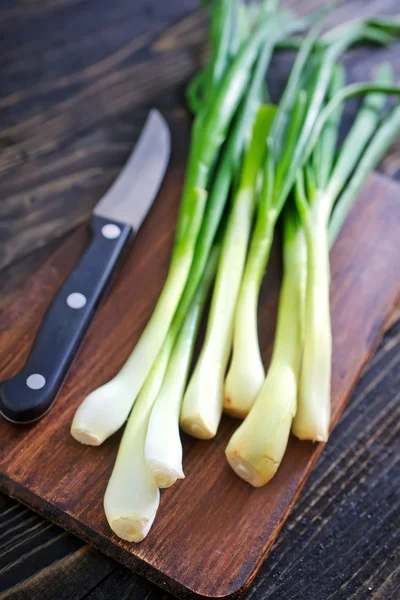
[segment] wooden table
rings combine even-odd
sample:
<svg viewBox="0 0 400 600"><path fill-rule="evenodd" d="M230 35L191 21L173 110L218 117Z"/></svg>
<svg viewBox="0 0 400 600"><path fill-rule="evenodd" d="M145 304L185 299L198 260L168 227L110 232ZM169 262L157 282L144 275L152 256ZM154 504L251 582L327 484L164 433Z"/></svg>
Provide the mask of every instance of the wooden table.
<svg viewBox="0 0 400 600"><path fill-rule="evenodd" d="M0 10L0 125L0 251L1 287L0 308L18 294L29 277L69 231L87 219L92 206L112 182L135 140L149 106L157 105L171 120L184 108L183 86L202 58L204 35L204 14L195 11L197 0L136 0L132 3L121 0L2 0ZM400 371L400 323L395 315L379 348L362 379L289 518L246 598L290 600L364 599L389 600L400 596L400 566L398 545L400 468L398 462L398 443ZM167 598L167 594L5 496L0 497L0 599L49 600L152 599ZM400 45L387 49L354 49L344 59L351 79L365 79L380 60L390 60L400 76ZM368 14L396 14L397 0L376 0L372 2L345 1L336 11L331 22ZM400 179L400 147L395 145L380 166L387 175ZM272 92L279 90L282 74L287 72L287 59L282 57L273 64ZM291 1L297 12L306 12L321 4L319 0ZM354 106L350 104L346 115L351 116Z"/></svg>

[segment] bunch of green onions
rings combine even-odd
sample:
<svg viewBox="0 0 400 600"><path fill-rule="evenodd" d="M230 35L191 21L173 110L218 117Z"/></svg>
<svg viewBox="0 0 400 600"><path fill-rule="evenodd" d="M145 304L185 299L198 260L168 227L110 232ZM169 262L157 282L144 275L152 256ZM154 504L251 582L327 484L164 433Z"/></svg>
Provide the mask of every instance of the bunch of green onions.
<svg viewBox="0 0 400 600"><path fill-rule="evenodd" d="M106 515L113 530L124 539L138 541L146 535L158 506L158 488L169 485L182 476L180 441L176 418L180 405L179 394L183 392L186 383L185 370L190 360L199 316L206 292L200 292L213 277L208 272L217 252L212 250L228 198L264 92L264 76L276 43L302 28L302 24L285 11L271 12L274 2L263 2L256 13L236 1L222 0L213 4L211 12L211 50L208 64L193 81L188 91L189 103L195 115L183 193L169 272L162 292L154 312L133 352L119 373L110 381L90 394L78 408L71 427L72 436L83 444L99 445L122 426L129 416L114 469L105 497ZM159 434L163 440L175 439L168 461L160 457ZM165 411L172 416L164 422Z"/></svg>
<svg viewBox="0 0 400 600"><path fill-rule="evenodd" d="M229 462L240 477L259 487L272 478L284 454L290 430L301 439L327 440L329 424L331 344L329 309L329 244L333 243L362 184L400 128L400 106L381 120L379 114L388 93L398 93L387 67L380 70L374 82L343 87L343 70L336 64L344 50L363 39L386 44L398 33L398 25L380 20L357 22L320 36L321 18L298 19L278 8L274 0L248 5L238 0L216 0L210 4L209 60L188 86L188 102L194 117L185 179L169 273L155 309L130 357L113 379L91 393L78 408L71 427L72 436L83 444L99 445L127 422L104 500L105 513L112 530L125 540L138 542L147 535L159 506L160 488L168 487L184 477L179 427L194 437L208 439L216 435L222 411L244 419L225 450ZM274 354L266 377L259 348L257 324L258 298L277 222L282 215L284 236L284 270ZM270 105L264 79L275 47L286 43L299 49L279 105ZM340 152L335 152L342 101L355 94L366 94L364 103ZM189 379L192 356L202 314L213 287L204 343ZM303 40L294 36L315 22ZM233 355L227 377L226 372L231 351Z"/></svg>
<svg viewBox="0 0 400 600"><path fill-rule="evenodd" d="M226 449L227 460L238 475L256 487L264 485L273 477L279 466L285 452L290 431L302 440L323 441L328 440L330 421L330 398L332 350L329 297L329 252L365 179L381 158L400 131L400 105L396 105L386 117L380 117L388 93L400 94L400 89L392 86L392 76L389 67L384 64L377 72L375 81L370 84L359 84L343 88L344 73L340 65L333 68L327 96L328 104L320 110L315 122L315 129L306 144L301 166L296 170L296 181L292 195L286 205L283 218L284 238L284 273L279 305L277 329L272 359L266 376L256 394L235 398L239 408L246 417L231 439ZM341 101L357 92L367 94L341 150L337 154L336 147L341 111ZM250 252L246 268L251 272L252 257ZM266 168L266 176L271 180L278 173L268 175L271 169ZM255 229L253 243L257 242ZM293 119L298 120L294 109Z"/></svg>
<svg viewBox="0 0 400 600"><path fill-rule="evenodd" d="M269 13L263 5L257 25L245 33L239 23L240 14L235 8L237 3L230 0L215 3L211 24L213 30L220 29L210 63L203 72L203 88L208 93L197 110L193 125L185 180L170 267L165 284L153 313L132 353L118 374L110 381L90 394L79 407L72 423L71 434L83 444L100 445L124 424L168 334L174 314L179 310L181 323L201 279L229 192L232 173L238 162L262 94L263 78L276 42L300 28L300 24L286 12ZM220 157L221 163L212 182L212 173ZM229 125L237 117L232 130ZM227 27L232 21L235 26Z"/></svg>

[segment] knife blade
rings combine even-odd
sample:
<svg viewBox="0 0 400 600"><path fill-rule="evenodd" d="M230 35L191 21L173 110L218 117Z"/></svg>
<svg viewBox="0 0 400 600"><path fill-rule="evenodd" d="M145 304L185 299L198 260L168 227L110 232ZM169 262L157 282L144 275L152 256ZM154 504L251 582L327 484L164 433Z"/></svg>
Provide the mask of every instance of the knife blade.
<svg viewBox="0 0 400 600"><path fill-rule="evenodd" d="M106 287L122 253L140 227L152 205L164 176L170 157L170 135L167 123L157 110L151 109L139 139L119 176L94 208L90 223L92 239L88 248L55 297L41 324L26 364L18 374L0 384L0 412L8 420L14 423L30 423L39 419L49 411L54 402L63 380L72 362Z"/></svg>

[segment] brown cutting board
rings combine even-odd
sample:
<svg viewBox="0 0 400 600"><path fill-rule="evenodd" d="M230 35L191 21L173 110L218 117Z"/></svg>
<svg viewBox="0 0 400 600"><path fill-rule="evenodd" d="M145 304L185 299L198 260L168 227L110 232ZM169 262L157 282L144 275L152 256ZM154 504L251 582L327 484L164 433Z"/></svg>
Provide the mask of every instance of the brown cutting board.
<svg viewBox="0 0 400 600"><path fill-rule="evenodd" d="M50 414L32 427L19 427L0 421L0 489L127 566L181 597L225 597L241 591L248 586L278 533L323 446L291 439L282 465L276 477L264 488L254 489L233 474L224 457L224 448L238 422L224 417L216 440L200 442L184 437L184 468L187 478L163 493L156 521L146 540L137 545L121 541L110 531L103 512L102 499L121 435L116 435L99 448L81 446L70 437L69 428L74 411L86 394L113 376L127 358L151 312L165 278L182 180L187 137L184 133L175 137L174 158L154 208L143 226L94 321ZM337 421L362 370L378 341L385 321L395 306L400 290L400 265L398 245L400 226L399 186L375 174L369 180L332 252L332 315L334 339L332 393L333 397L333 424ZM25 291L0 317L0 380L13 375L23 364L41 318L53 295L88 243L88 232L83 228L74 233L32 279ZM260 336L266 366L270 356L274 330L280 278L280 252L275 248L263 286L260 304Z"/></svg>

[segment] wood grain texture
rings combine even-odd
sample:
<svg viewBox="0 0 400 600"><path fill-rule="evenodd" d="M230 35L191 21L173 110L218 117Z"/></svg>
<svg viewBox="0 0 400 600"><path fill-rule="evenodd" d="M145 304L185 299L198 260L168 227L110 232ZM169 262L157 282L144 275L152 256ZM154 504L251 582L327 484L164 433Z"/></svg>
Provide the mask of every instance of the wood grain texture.
<svg viewBox="0 0 400 600"><path fill-rule="evenodd" d="M28 21L11 20L2 38L4 50L0 60L2 83L0 102L0 240L0 269L6 267L86 221L95 202L111 183L128 155L148 109L142 107L151 102L163 110L184 105L183 85L198 66L204 51L205 15L201 12L192 13L166 31L157 34L165 20L195 7L195 0L175 0L168 8L163 4L143 0L132 3L105 0L100 11L92 3L80 0L62 5L55 0L51 8L42 0L34 10L28 2L31 17ZM374 49L372 60L370 49L360 48L349 52L345 62L351 79L369 78L377 62L390 60L400 76L400 61L395 61L396 49ZM339 6L330 19L330 25L369 14L397 12L396 0L382 0L364 3L353 0ZM269 82L276 98L288 69L289 60L284 56L275 62ZM393 177L399 170L399 149L395 147L383 163L384 170ZM299 14L321 7L322 0L287 1ZM354 112L354 103L349 105L348 116ZM28 4L22 1L21 13Z"/></svg>
<svg viewBox="0 0 400 600"><path fill-rule="evenodd" d="M147 112L146 103L155 103L172 119L178 106L183 106L182 85L199 63L203 48L204 16L195 13L178 22L165 33L157 34L169 21L196 7L196 0L172 0L166 4L155 0L137 0L133 3L107 0L100 5L92 0L40 0L36 2L5 0L0 5L1 48L0 61L1 75L0 106L2 174L0 180L0 262L8 270L0 272L1 304L15 298L24 281L64 234L86 220L91 207L115 176L129 152ZM398 367L399 337L398 325L390 331L364 379L370 383L367 392L362 381L347 412L329 442L277 543L246 597L283 599L360 598L396 598L399 590L399 557L396 538L399 522L395 501L399 483L399 470L395 458L396 412L387 413L387 405L400 384ZM81 543L52 525L42 537L41 528L49 524L3 496L0 519L0 597L9 599L76 598L161 598L160 590L91 549L81 550ZM389 59L399 75L398 47L385 50L355 49L345 58L350 80L368 77L378 62ZM372 2L346 1L337 8L332 20L340 21L364 14L392 14L399 11L397 0L376 0ZM399 147L397 143L380 166L392 178L400 175ZM274 62L270 84L277 95L289 62L283 56ZM120 107L117 86L104 96L112 72L129 97ZM304 12L320 2L303 0L296 3L296 11ZM92 113L90 122L80 119L74 103ZM24 510L18 521L19 533L14 541L14 511ZM171 87L160 74L160 68L172 73ZM96 99L96 93L113 105L113 112ZM354 453L349 438L358 440ZM99 82L94 94L90 90L93 83ZM379 436L370 434L378 424ZM354 105L350 105L347 114L352 115ZM131 71L124 66L142 67Z"/></svg>
<svg viewBox="0 0 400 600"><path fill-rule="evenodd" d="M70 437L69 428L76 407L89 392L112 377L124 362L139 336L157 299L165 277L172 243L188 137L187 121L179 120L173 127L173 139L177 140L171 167L152 211L136 238L104 304L96 316L76 361L67 377L55 406L47 417L30 428L15 427L3 421L0 425L0 488L124 564L180 596L220 597L234 594L248 585L282 525L322 447L292 439L280 470L269 486L255 490L236 477L224 460L224 448L238 422L224 418L217 438L210 443L184 439L184 465L186 479L163 493L157 520L146 540L138 545L126 543L111 533L104 516L102 499L118 446L119 434L99 448L82 447ZM400 225L397 185L375 175L365 189L332 253L332 320L334 340L332 387L334 424L337 420L360 373L371 353L388 315L395 305L400 289L400 267L396 242ZM5 310L1 321L0 362L0 380L12 376L23 364L42 313L60 282L69 271L87 242L87 233L84 228L73 234L38 274L21 298ZM278 250L273 256L261 295L259 326L264 362L268 363L272 345L280 280L280 258Z"/></svg>

